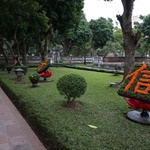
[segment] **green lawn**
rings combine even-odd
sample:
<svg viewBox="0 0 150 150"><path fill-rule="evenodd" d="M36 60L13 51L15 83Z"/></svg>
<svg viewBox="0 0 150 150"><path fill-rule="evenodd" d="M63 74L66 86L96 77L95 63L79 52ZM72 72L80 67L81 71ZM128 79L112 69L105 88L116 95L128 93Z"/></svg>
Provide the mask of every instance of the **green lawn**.
<svg viewBox="0 0 150 150"><path fill-rule="evenodd" d="M47 149L52 149L61 150L65 149L72 150L120 150L124 149L129 150L146 150L150 149L150 141L149 126L141 125L128 120L125 117L125 113L131 110L127 105L123 98L117 94L117 88L109 87L110 82L116 82L121 81L122 75L118 76L114 76L110 73L104 73L98 72L57 67L52 67L51 70L53 74L51 78L52 82L44 83L39 83L39 88L32 88L28 76L37 70L33 68L28 69L28 73L24 77L24 84L15 84L16 77L14 73L9 74L5 71L1 71L0 75L1 85L8 93L9 91L12 101L15 103L19 110L21 110L30 123L35 126L34 127L36 131L38 127L38 133L41 137L45 137L44 142L46 143ZM84 95L77 99L76 100L83 103L83 107L74 109L62 107L61 105L64 100L64 97L60 95L56 88L56 84L59 78L64 75L69 73L73 73L78 74L82 76L86 79L87 83L87 89ZM89 125L93 125L97 127L96 129L88 126Z"/></svg>

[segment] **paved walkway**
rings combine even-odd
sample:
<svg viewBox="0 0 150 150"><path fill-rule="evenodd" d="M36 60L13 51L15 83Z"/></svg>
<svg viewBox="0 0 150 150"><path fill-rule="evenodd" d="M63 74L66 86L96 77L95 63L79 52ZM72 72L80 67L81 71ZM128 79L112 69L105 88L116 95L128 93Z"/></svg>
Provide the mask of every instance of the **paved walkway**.
<svg viewBox="0 0 150 150"><path fill-rule="evenodd" d="M23 118L15 107L4 92L0 86L0 150L46 150L46 149L39 140L27 123Z"/></svg>

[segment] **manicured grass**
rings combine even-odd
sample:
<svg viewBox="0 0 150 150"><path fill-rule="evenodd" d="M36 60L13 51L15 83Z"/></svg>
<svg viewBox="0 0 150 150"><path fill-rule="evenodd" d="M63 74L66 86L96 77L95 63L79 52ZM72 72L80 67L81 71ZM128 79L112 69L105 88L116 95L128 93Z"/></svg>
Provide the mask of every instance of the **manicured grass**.
<svg viewBox="0 0 150 150"><path fill-rule="evenodd" d="M15 84L16 77L14 73L8 74L3 71L0 74L1 86L4 87L7 92L11 93L12 101L14 101L17 106L19 110L21 110L31 124L38 128L40 135L45 137L45 141L48 149L54 149L85 150L119 150L123 149L134 150L145 150L150 149L149 130L149 126L141 125L128 120L125 117L125 113L131 110L127 105L123 98L117 94L117 88L109 87L110 82L117 82L122 80L122 76L114 76L110 73L106 73L82 70L73 69L57 67L52 67L51 70L53 74L51 78L52 82L44 83L39 83L39 87L35 88L32 88L28 76L32 73L36 71L36 68L32 68L28 69L28 73L24 77L25 84ZM78 74L84 77L87 82L87 89L84 95L76 100L83 103L83 107L74 109L62 107L61 105L64 100L64 97L60 95L56 87L57 80L64 75L69 73L73 73ZM96 129L88 126L89 125L93 125L97 127ZM55 145L59 143L59 148Z"/></svg>

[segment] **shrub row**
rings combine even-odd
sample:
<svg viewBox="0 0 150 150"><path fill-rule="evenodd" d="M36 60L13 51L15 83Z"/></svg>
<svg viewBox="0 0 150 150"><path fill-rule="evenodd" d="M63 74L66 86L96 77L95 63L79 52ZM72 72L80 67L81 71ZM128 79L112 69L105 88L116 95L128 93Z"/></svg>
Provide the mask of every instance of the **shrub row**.
<svg viewBox="0 0 150 150"><path fill-rule="evenodd" d="M5 70L7 67L11 68L9 67L16 69L20 68L24 70L24 74L26 74L28 70L28 66L18 66L8 65L4 62L0 62L0 69Z"/></svg>
<svg viewBox="0 0 150 150"><path fill-rule="evenodd" d="M63 65L63 67L76 69L81 70L93 71L98 72L102 72L111 73L115 73L115 70L110 70L104 69L94 68L90 67L92 68L87 67L77 66L75 66ZM119 72L117 73L122 75L124 73L120 71L117 71Z"/></svg>

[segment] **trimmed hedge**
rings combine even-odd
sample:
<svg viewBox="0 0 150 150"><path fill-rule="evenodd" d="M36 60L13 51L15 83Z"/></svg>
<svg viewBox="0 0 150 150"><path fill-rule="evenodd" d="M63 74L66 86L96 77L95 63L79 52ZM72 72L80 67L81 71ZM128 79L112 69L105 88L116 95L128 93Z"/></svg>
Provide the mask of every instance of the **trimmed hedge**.
<svg viewBox="0 0 150 150"><path fill-rule="evenodd" d="M91 68L84 66L86 67L76 66L63 65L63 67L75 69L82 70L93 71L98 72L102 72L111 73L115 74L116 71L115 70L111 70L96 68L92 68L91 66ZM118 70L118 74L124 75L123 74L123 72L119 71Z"/></svg>

